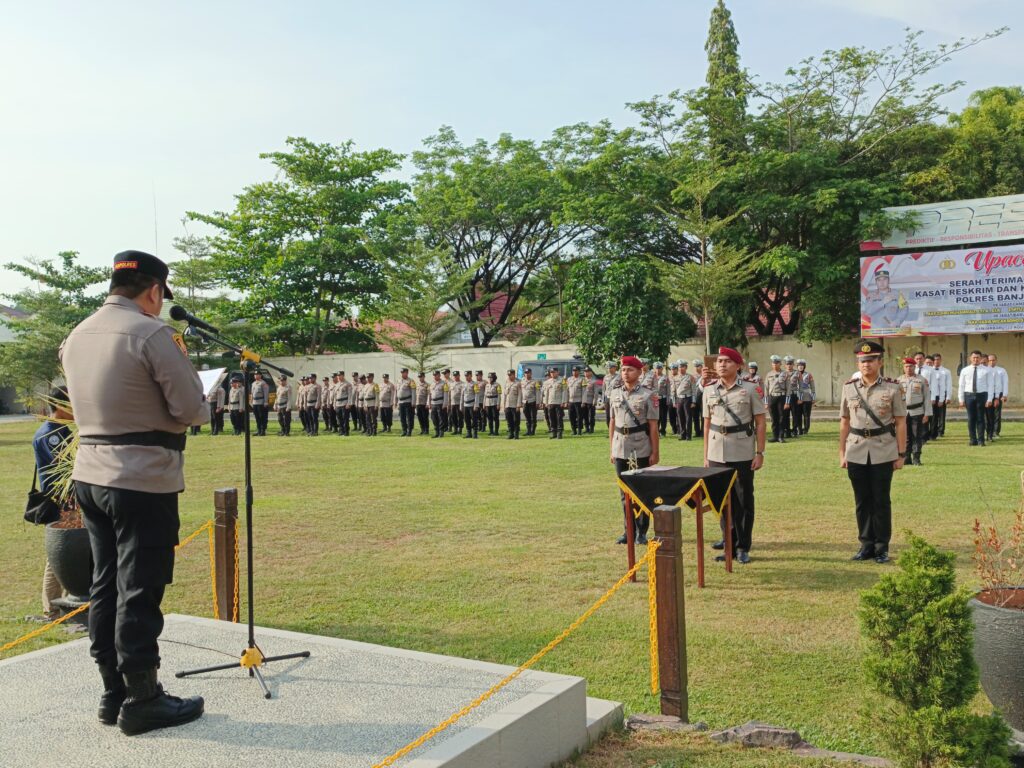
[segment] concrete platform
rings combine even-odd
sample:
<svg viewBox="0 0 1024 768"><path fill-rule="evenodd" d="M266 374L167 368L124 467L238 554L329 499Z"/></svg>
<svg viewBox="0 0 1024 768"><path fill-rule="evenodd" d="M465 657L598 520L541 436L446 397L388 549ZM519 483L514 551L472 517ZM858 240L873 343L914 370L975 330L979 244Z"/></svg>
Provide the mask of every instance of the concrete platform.
<svg viewBox="0 0 1024 768"><path fill-rule="evenodd" d="M170 693L205 696L205 717L185 726L129 737L95 719L99 680L84 639L0 661L0 768L73 765L79 768L153 768L195 766L232 768L250 763L264 768L293 767L369 768L461 708L512 671L512 667L258 627L256 641L267 656L309 650L312 657L266 664L263 670L274 699L264 699L258 685L241 668L178 680L173 672L228 662L246 646L246 626L169 614L161 640L162 680ZM572 756L622 720L621 704L586 698L585 679L529 670L468 716L396 763L407 768L545 768Z"/></svg>

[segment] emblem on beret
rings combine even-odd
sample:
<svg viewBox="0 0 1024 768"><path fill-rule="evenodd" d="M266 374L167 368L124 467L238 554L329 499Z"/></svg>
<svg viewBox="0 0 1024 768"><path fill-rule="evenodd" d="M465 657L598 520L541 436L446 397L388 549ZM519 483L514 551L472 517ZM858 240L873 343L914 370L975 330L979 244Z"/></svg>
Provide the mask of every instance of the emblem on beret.
<svg viewBox="0 0 1024 768"><path fill-rule="evenodd" d="M124 261L120 261L115 263L113 267L115 271L121 269L133 269L133 270L138 268L138 260L126 260Z"/></svg>
<svg viewBox="0 0 1024 768"><path fill-rule="evenodd" d="M869 345L865 344L861 346L861 352L862 352L866 353L871 352L871 348Z"/></svg>

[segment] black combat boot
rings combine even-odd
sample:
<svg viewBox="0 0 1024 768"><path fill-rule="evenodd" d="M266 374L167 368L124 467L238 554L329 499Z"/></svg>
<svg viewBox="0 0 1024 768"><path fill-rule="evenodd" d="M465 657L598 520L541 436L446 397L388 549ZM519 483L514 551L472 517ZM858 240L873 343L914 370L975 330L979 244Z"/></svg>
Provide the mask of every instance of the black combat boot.
<svg viewBox="0 0 1024 768"><path fill-rule="evenodd" d="M156 668L143 671L124 673L124 680L127 690L127 695L116 722L125 735L134 735L161 728L182 725L198 718L203 714L204 702L201 697L180 698L166 694L158 680Z"/></svg>
<svg viewBox="0 0 1024 768"><path fill-rule="evenodd" d="M110 725L116 724L119 712L126 696L126 688L122 677L113 664L99 664L98 668L104 685L104 690L100 698L98 713L99 722Z"/></svg>

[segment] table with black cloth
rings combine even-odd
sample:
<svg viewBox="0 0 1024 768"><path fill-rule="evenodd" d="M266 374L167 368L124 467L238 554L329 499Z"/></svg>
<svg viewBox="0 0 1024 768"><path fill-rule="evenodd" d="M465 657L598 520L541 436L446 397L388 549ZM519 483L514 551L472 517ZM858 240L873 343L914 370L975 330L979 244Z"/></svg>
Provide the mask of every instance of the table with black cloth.
<svg viewBox="0 0 1024 768"><path fill-rule="evenodd" d="M730 493L737 476L736 470L729 467L669 467L658 465L651 467L623 472L618 482L620 487L634 505L634 514L648 514L653 518L653 509L659 505L686 506L695 510L696 514L698 586L704 588L704 556L703 513L708 507L719 516L724 514L726 523L724 540L727 571L731 572L733 553L731 529L732 525ZM634 561L633 553L632 526L630 526L628 545L630 549L630 564Z"/></svg>

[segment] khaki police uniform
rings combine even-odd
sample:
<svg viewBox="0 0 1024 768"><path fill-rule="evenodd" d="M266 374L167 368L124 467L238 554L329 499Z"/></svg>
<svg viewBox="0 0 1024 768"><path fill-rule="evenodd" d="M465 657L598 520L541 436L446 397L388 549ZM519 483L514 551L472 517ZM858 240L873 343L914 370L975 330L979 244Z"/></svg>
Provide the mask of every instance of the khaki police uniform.
<svg viewBox="0 0 1024 768"><path fill-rule="evenodd" d="M523 417L526 423L526 435L530 436L535 434L537 425L537 414L541 395L542 383L538 380L532 379L532 373L530 377L525 376L521 381L521 386L523 393L523 404L522 411Z"/></svg>
<svg viewBox="0 0 1024 768"><path fill-rule="evenodd" d="M768 401L768 406L771 417L772 429L772 437L769 442L785 442L785 425L787 408L793 395L792 382L790 375L784 370L777 371L773 369L765 375L765 391Z"/></svg>
<svg viewBox="0 0 1024 768"><path fill-rule="evenodd" d="M634 461L637 468L649 467L653 446L650 434L650 422L654 421L656 433L659 414L654 391L638 383L631 392L623 386L614 389L609 393L608 406L610 411L611 441L611 456L613 460L617 477L630 468L630 462ZM645 512L636 519L636 537L638 542L645 543L650 520ZM628 521L624 523L628 529Z"/></svg>
<svg viewBox="0 0 1024 768"><path fill-rule="evenodd" d="M577 435L582 434L583 428L582 407L583 395L583 391L585 384L585 380L580 376L578 371L573 371L572 375L565 380L568 405L568 410L571 429L573 435Z"/></svg>
<svg viewBox="0 0 1024 768"><path fill-rule="evenodd" d="M463 421L462 402L462 394L465 384L461 379L455 379L454 376L449 382L449 394L450 404L447 412L448 416L448 424L449 430L456 434L462 434Z"/></svg>
<svg viewBox="0 0 1024 768"><path fill-rule="evenodd" d="M433 423L435 431L434 438L439 438L444 436L444 425L443 412L450 404L450 393L448 385L443 379L437 379L430 387L429 396L431 422Z"/></svg>
<svg viewBox="0 0 1024 768"><path fill-rule="evenodd" d="M279 384L276 390L274 407L276 412L280 430L280 435L285 436L290 436L292 400L292 391L291 386L286 383L284 384Z"/></svg>
<svg viewBox="0 0 1024 768"><path fill-rule="evenodd" d="M582 402L582 410L583 424L580 432L593 433L596 421L596 405L599 394L599 388L598 381L591 374L589 378L584 379Z"/></svg>
<svg viewBox="0 0 1024 768"><path fill-rule="evenodd" d="M736 470L737 474L731 493L732 534L734 547L737 554L749 552L752 545L752 533L755 515L754 472L752 465L757 449L757 417L765 418L766 408L755 385L737 378L729 388L720 379L705 387L702 407L707 433L705 437L706 457L710 466L727 466ZM725 537L725 516L719 520Z"/></svg>
<svg viewBox="0 0 1024 768"><path fill-rule="evenodd" d="M922 376L914 374L908 376L904 374L897 380L904 398L907 412L907 441L906 446L907 464L914 465L921 465L921 454L927 428L923 422L925 417L932 418L933 414L932 401L928 381Z"/></svg>
<svg viewBox="0 0 1024 768"><path fill-rule="evenodd" d="M386 380L380 384L379 401L381 424L384 432L391 432L393 421L393 411L397 389L395 385L388 380Z"/></svg>
<svg viewBox="0 0 1024 768"><path fill-rule="evenodd" d="M266 381L254 379L250 386L250 402L256 427L256 436L265 436L268 423L269 407L269 386Z"/></svg>
<svg viewBox="0 0 1024 768"><path fill-rule="evenodd" d="M523 392L521 382L511 374L503 387L502 396L504 413L508 434L508 439L519 439L520 434L521 418L520 409L522 405Z"/></svg>
<svg viewBox="0 0 1024 768"><path fill-rule="evenodd" d="M860 379L851 379L843 384L840 407L841 420L847 423L849 431L842 448L855 498L858 529L861 548L856 559L887 558L892 526L891 485L895 462L899 457L899 433L905 428L902 421L907 411L899 383L880 376L873 384L868 385ZM867 347L878 346L868 342ZM869 414L874 413L878 421Z"/></svg>
<svg viewBox="0 0 1024 768"><path fill-rule="evenodd" d="M402 430L402 436L411 436L414 425L414 419L416 383L406 376L400 379L397 385L396 398L399 410L400 423Z"/></svg>
<svg viewBox="0 0 1024 768"><path fill-rule="evenodd" d="M429 408L428 404L430 397L430 386L423 378L419 378L415 385L415 397L416 413L420 428L420 434L423 435L429 434Z"/></svg>
<svg viewBox="0 0 1024 768"><path fill-rule="evenodd" d="M223 430L224 426L224 413L226 406L227 394L222 386L218 384L214 392L213 398L210 402L210 412L211 434L216 435L220 434Z"/></svg>
<svg viewBox="0 0 1024 768"><path fill-rule="evenodd" d="M464 383L461 394L461 404L463 416L465 431L464 439L478 438L479 430L477 418L477 399L481 395L480 388L477 382L469 380Z"/></svg>

